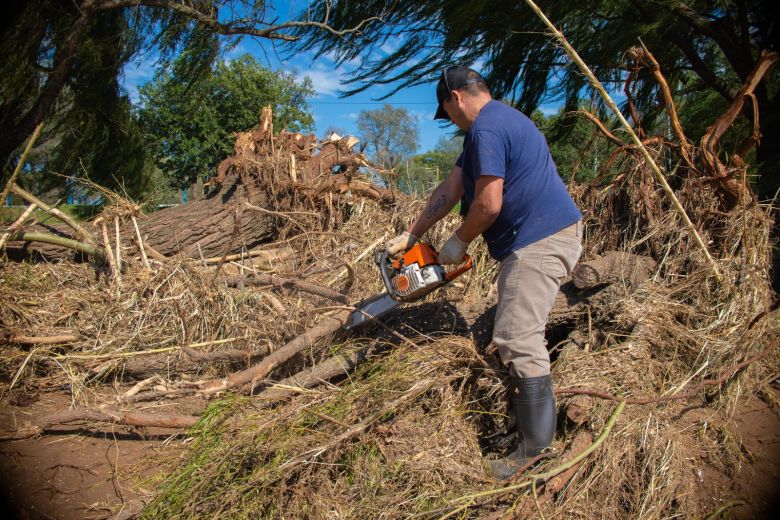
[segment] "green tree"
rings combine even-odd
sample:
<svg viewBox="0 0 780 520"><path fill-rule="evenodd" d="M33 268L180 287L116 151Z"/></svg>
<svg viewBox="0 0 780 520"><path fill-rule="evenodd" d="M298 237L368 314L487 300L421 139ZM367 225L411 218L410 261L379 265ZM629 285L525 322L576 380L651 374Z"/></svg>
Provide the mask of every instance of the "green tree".
<svg viewBox="0 0 780 520"><path fill-rule="evenodd" d="M374 161L383 167L388 169L397 167L403 159L413 154L418 147L418 124L416 118L409 114L405 108L395 108L386 103L381 109L373 110L364 110L359 113L357 120L357 124L362 140L367 144L368 150Z"/></svg>
<svg viewBox="0 0 780 520"><path fill-rule="evenodd" d="M516 107L530 116L543 100L564 99L567 112L575 108L581 98L590 98L586 81L557 44L549 38L543 25L525 3L507 0L464 2L453 0L396 1L392 0L319 0L306 7L309 15L329 12L333 27L349 27L369 14L381 12L385 25L370 25L362 31L343 38L326 33L305 34L299 46L338 56L342 60L358 60L361 64L351 80L354 87L345 94L357 93L375 83L396 85L389 95L406 86L432 82L446 65L483 63L483 71L496 97L510 99ZM756 64L761 51L777 50L778 10L771 0L646 0L599 0L584 2L553 0L542 3L543 9L607 86L621 86L625 79L624 58L626 51L641 40L654 54L677 97L710 91L729 104ZM780 160L780 111L778 105L778 66L772 75L756 92L763 135L756 157L764 167L762 184L762 195L771 195L780 175L776 174ZM636 99L645 125L650 129L658 100L657 84L648 70L641 72L634 83ZM388 55L379 49L391 40L396 50Z"/></svg>
<svg viewBox="0 0 780 520"><path fill-rule="evenodd" d="M534 112L531 118L546 138L550 147L550 152L559 174L565 182L569 182L573 179L579 182L587 182L597 177L609 164L609 160L612 147L590 122L580 116L561 109L555 114L546 116L539 111ZM606 118L609 124L610 119Z"/></svg>
<svg viewBox="0 0 780 520"><path fill-rule="evenodd" d="M330 30L326 18L279 22L271 2L251 0L84 0L5 0L3 21L0 25L0 75L0 163L6 172L17 156L18 149L39 123L46 122L40 142L45 159L57 158L56 168L67 174L78 173L84 158L93 157L89 168L102 168L90 174L101 182L119 176L133 183L146 167L136 130L132 128L128 102L117 81L126 63L140 56L156 56L161 71L176 65L171 74L189 83L207 73L225 49L237 44L242 36L291 42L299 38L294 32ZM366 27L364 22L342 34Z"/></svg>
<svg viewBox="0 0 780 520"><path fill-rule="evenodd" d="M256 126L263 106L271 105L274 128L295 131L310 131L314 122L308 110L307 97L314 95L309 78L298 84L292 75L273 72L261 66L248 54L235 60L217 63L213 73L189 85L174 74L162 73L139 89L141 103L138 113L144 136L159 167L180 186L185 186L196 180L198 176L206 177L212 174L221 160L230 155L235 140L234 133Z"/></svg>
<svg viewBox="0 0 780 520"><path fill-rule="evenodd" d="M401 167L399 175L399 188L407 193L415 193L422 194L434 187L447 176L457 160L462 150L462 137L458 136L452 137L441 136L435 146L431 151L413 156L408 162L408 168Z"/></svg>

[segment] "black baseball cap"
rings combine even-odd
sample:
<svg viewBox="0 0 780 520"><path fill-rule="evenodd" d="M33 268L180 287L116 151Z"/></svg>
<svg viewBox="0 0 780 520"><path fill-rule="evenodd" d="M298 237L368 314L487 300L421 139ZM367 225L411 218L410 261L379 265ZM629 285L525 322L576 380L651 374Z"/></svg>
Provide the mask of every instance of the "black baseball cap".
<svg viewBox="0 0 780 520"><path fill-rule="evenodd" d="M443 103L450 95L453 90L459 89L469 84L480 83L487 84L483 77L475 71L467 67L461 66L452 66L444 69L439 80L436 91L438 103L438 107L434 119L441 119L450 120L449 116L443 107Z"/></svg>

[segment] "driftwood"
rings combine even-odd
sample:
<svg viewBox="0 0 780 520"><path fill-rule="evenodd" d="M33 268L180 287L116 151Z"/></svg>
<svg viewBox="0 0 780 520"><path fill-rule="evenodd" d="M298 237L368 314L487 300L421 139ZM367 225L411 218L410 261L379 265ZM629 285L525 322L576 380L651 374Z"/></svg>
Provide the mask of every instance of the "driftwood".
<svg viewBox="0 0 780 520"><path fill-rule="evenodd" d="M44 418L40 423L26 430L19 430L15 432L0 434L0 440L15 440L33 437L42 433L54 426L82 422L94 422L125 425L130 426L167 428L174 429L182 429L194 426L200 418L196 416L182 415L155 415L109 410L94 410L82 408L52 414Z"/></svg>

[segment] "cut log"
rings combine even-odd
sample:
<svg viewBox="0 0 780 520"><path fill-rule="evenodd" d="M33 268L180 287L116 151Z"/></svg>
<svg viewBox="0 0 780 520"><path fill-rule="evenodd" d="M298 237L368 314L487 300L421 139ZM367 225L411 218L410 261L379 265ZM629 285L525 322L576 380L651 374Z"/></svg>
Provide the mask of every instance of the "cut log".
<svg viewBox="0 0 780 520"><path fill-rule="evenodd" d="M572 272L572 279L576 288L585 289L618 282L626 283L630 286L635 286L651 277L656 269L656 263L652 258L618 251L610 251L601 256L589 261L579 263Z"/></svg>

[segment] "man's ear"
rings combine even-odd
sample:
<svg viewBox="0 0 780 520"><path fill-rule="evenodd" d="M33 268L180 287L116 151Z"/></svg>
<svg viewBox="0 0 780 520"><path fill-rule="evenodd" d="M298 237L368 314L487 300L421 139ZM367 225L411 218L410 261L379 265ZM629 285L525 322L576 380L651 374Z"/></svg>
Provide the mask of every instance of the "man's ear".
<svg viewBox="0 0 780 520"><path fill-rule="evenodd" d="M452 92L451 90L451 95L456 104L457 105L461 103L463 99L463 94L457 90L453 90Z"/></svg>

